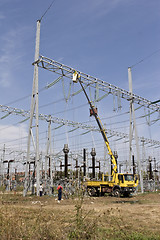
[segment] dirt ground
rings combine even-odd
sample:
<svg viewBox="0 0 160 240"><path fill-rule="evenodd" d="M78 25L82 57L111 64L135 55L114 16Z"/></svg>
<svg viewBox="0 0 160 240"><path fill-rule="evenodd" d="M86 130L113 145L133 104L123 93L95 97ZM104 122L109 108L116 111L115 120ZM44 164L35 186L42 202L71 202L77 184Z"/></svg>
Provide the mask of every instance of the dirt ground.
<svg viewBox="0 0 160 240"><path fill-rule="evenodd" d="M155 193L150 193L138 194L129 198L116 198L108 196L102 197L84 197L83 201L79 198L63 199L59 204L55 197L43 196L42 197L30 196L24 197L18 194L0 194L0 221L3 221L5 227L5 221L9 221L9 219L17 219L17 223L21 226L21 236L23 236L23 225L26 226L31 223L32 227L38 221L42 228L47 228L50 232L50 227L55 229L56 233L54 231L54 238L53 233L43 238L31 236L27 238L23 237L17 239L37 239L160 239L160 192ZM86 228L90 231L90 238L85 236L75 237L75 228L82 228L83 235ZM5 232L1 230L0 235L2 239L13 239L15 238L6 238ZM69 232L74 234L70 234L70 238L66 237ZM4 225L0 222L1 228ZM47 234L43 231L42 231L43 235ZM96 234L97 228L99 233ZM131 236L129 237L123 237L125 236Z"/></svg>

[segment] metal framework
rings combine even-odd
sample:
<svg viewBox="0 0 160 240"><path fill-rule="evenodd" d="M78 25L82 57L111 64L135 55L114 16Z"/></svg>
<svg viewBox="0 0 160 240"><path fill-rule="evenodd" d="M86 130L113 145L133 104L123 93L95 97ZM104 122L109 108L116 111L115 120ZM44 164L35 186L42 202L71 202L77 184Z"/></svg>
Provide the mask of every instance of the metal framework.
<svg viewBox="0 0 160 240"><path fill-rule="evenodd" d="M130 124L129 141L129 167L131 171L131 162L132 146L132 141L133 131L135 134L134 133L135 137L136 147L137 155L138 171L140 177L140 181L141 191L143 194L143 178L141 168L141 163L139 153L139 149L138 136L136 123L135 114L133 99L132 81L132 79L131 69L129 66L128 71L129 88L129 90L131 95L130 106Z"/></svg>
<svg viewBox="0 0 160 240"><path fill-rule="evenodd" d="M28 183L28 163L30 159L30 152L31 140L32 138L32 142L35 149L35 153L36 173L37 183L36 181L37 189L37 196L39 195L40 181L40 165L39 146L39 116L38 118L39 112L38 114L39 109L39 105L38 88L38 67L36 63L34 66L33 84L32 88L32 92L30 112L30 117L28 134L27 153L26 165L25 176L25 181L23 194L25 197L27 193ZM37 23L36 39L35 52L35 61L37 61L39 56L40 36L40 26L41 20L38 20ZM33 116L35 113L35 126L36 136L34 141L33 131L32 133L33 123Z"/></svg>
<svg viewBox="0 0 160 240"><path fill-rule="evenodd" d="M108 83L97 78L81 72L73 68L67 66L54 60L48 58L43 56L40 56L38 60L33 63L33 65L39 65L37 66L47 70L55 73L63 77L64 76L68 78L72 79L73 75L75 71L81 76L81 81L85 84L90 86L96 88L96 84L98 84L99 90L106 92L115 96L116 95L125 100L130 101L131 99L131 94L130 92ZM132 98L133 102L140 105L158 112L160 112L160 105L156 103L151 102L151 101L134 94L132 94Z"/></svg>
<svg viewBox="0 0 160 240"><path fill-rule="evenodd" d="M51 116L49 116L48 126L48 130L47 145L45 159L45 181L47 181L47 162L49 159L49 163L51 164L49 164L50 180L51 180L50 184L52 185L52 179L53 181L52 176L52 166L51 162L52 156L51 139Z"/></svg>
<svg viewBox="0 0 160 240"><path fill-rule="evenodd" d="M38 116L39 116L39 120L44 120L48 122L51 120L52 122L57 124L70 126L77 129L79 128L82 129L89 131L99 131L99 129L95 126L90 125L78 122L67 120L50 115L40 113ZM12 114L20 116L25 117L25 120L23 120L19 123L21 123L29 119L30 115L30 111L28 111L21 109L11 107L2 105L0 105L0 111L3 112L7 113L5 116ZM113 136L116 136L120 138L129 139L129 134L124 133L108 129L105 128L107 133ZM153 145L157 145L157 147L160 147L160 141L156 140L154 140L142 137L138 137L139 141L144 141L144 143ZM33 118L37 117L36 116L35 112L33 115Z"/></svg>

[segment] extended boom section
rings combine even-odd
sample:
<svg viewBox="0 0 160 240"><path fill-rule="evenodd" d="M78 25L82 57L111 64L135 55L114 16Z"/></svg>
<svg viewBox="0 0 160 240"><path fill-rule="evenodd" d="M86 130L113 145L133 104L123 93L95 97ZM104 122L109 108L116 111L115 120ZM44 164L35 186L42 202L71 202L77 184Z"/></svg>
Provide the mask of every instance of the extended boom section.
<svg viewBox="0 0 160 240"><path fill-rule="evenodd" d="M79 82L81 86L91 108L91 116L92 114L95 118L99 127L100 131L102 135L108 150L108 153L111 157L112 165L114 166L112 170L112 174L113 178L115 177L115 173L117 173L117 163L111 149L109 145L109 142L106 135L105 130L101 121L96 110L95 109L95 108L92 103L89 99L89 98L86 92L84 87L83 86L82 82L79 78Z"/></svg>

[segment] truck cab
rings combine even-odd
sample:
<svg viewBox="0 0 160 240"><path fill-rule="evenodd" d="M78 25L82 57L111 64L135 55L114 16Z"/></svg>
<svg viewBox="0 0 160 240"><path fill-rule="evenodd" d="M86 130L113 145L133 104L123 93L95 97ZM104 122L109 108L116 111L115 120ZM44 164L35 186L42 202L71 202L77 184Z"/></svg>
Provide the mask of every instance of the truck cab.
<svg viewBox="0 0 160 240"><path fill-rule="evenodd" d="M117 197L121 195L126 196L126 197L130 195L130 194L135 192L138 185L139 184L138 175L129 173L115 173L115 174L111 176L107 175L102 175L102 183L103 181L106 185L110 186L110 190L113 196ZM104 191L104 189L101 190ZM107 190L106 188L105 190Z"/></svg>
<svg viewBox="0 0 160 240"><path fill-rule="evenodd" d="M102 174L102 179L100 180L87 180L86 183L87 190L90 196L104 196L105 193L110 193L112 196L117 197L123 196L126 197L130 196L130 195L136 191L136 188L138 185L139 184L138 175L135 175L127 173L126 174L122 173L116 173L113 175L106 175Z"/></svg>
<svg viewBox="0 0 160 240"><path fill-rule="evenodd" d="M138 179L138 175L133 174L129 173L117 173L115 177L115 179L113 189L113 193L115 196L118 195L122 195L128 197L130 194L135 192L139 182Z"/></svg>

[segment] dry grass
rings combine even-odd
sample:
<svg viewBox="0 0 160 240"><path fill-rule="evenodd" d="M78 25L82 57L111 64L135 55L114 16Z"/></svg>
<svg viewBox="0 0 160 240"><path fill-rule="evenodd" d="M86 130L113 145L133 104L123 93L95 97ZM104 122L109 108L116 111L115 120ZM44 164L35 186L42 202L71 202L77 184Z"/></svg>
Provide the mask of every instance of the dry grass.
<svg viewBox="0 0 160 240"><path fill-rule="evenodd" d="M32 239L36 240L43 239L70 239L68 240L77 239L96 239L100 240L104 239L122 239L149 240L160 239L160 213L159 209L160 199L160 194L146 194L127 199L118 199L110 197L96 198L84 198L82 194L73 199L63 200L59 205L55 198L46 196L41 197L31 196L24 197L20 195L6 194L0 193L0 240L19 239Z"/></svg>

